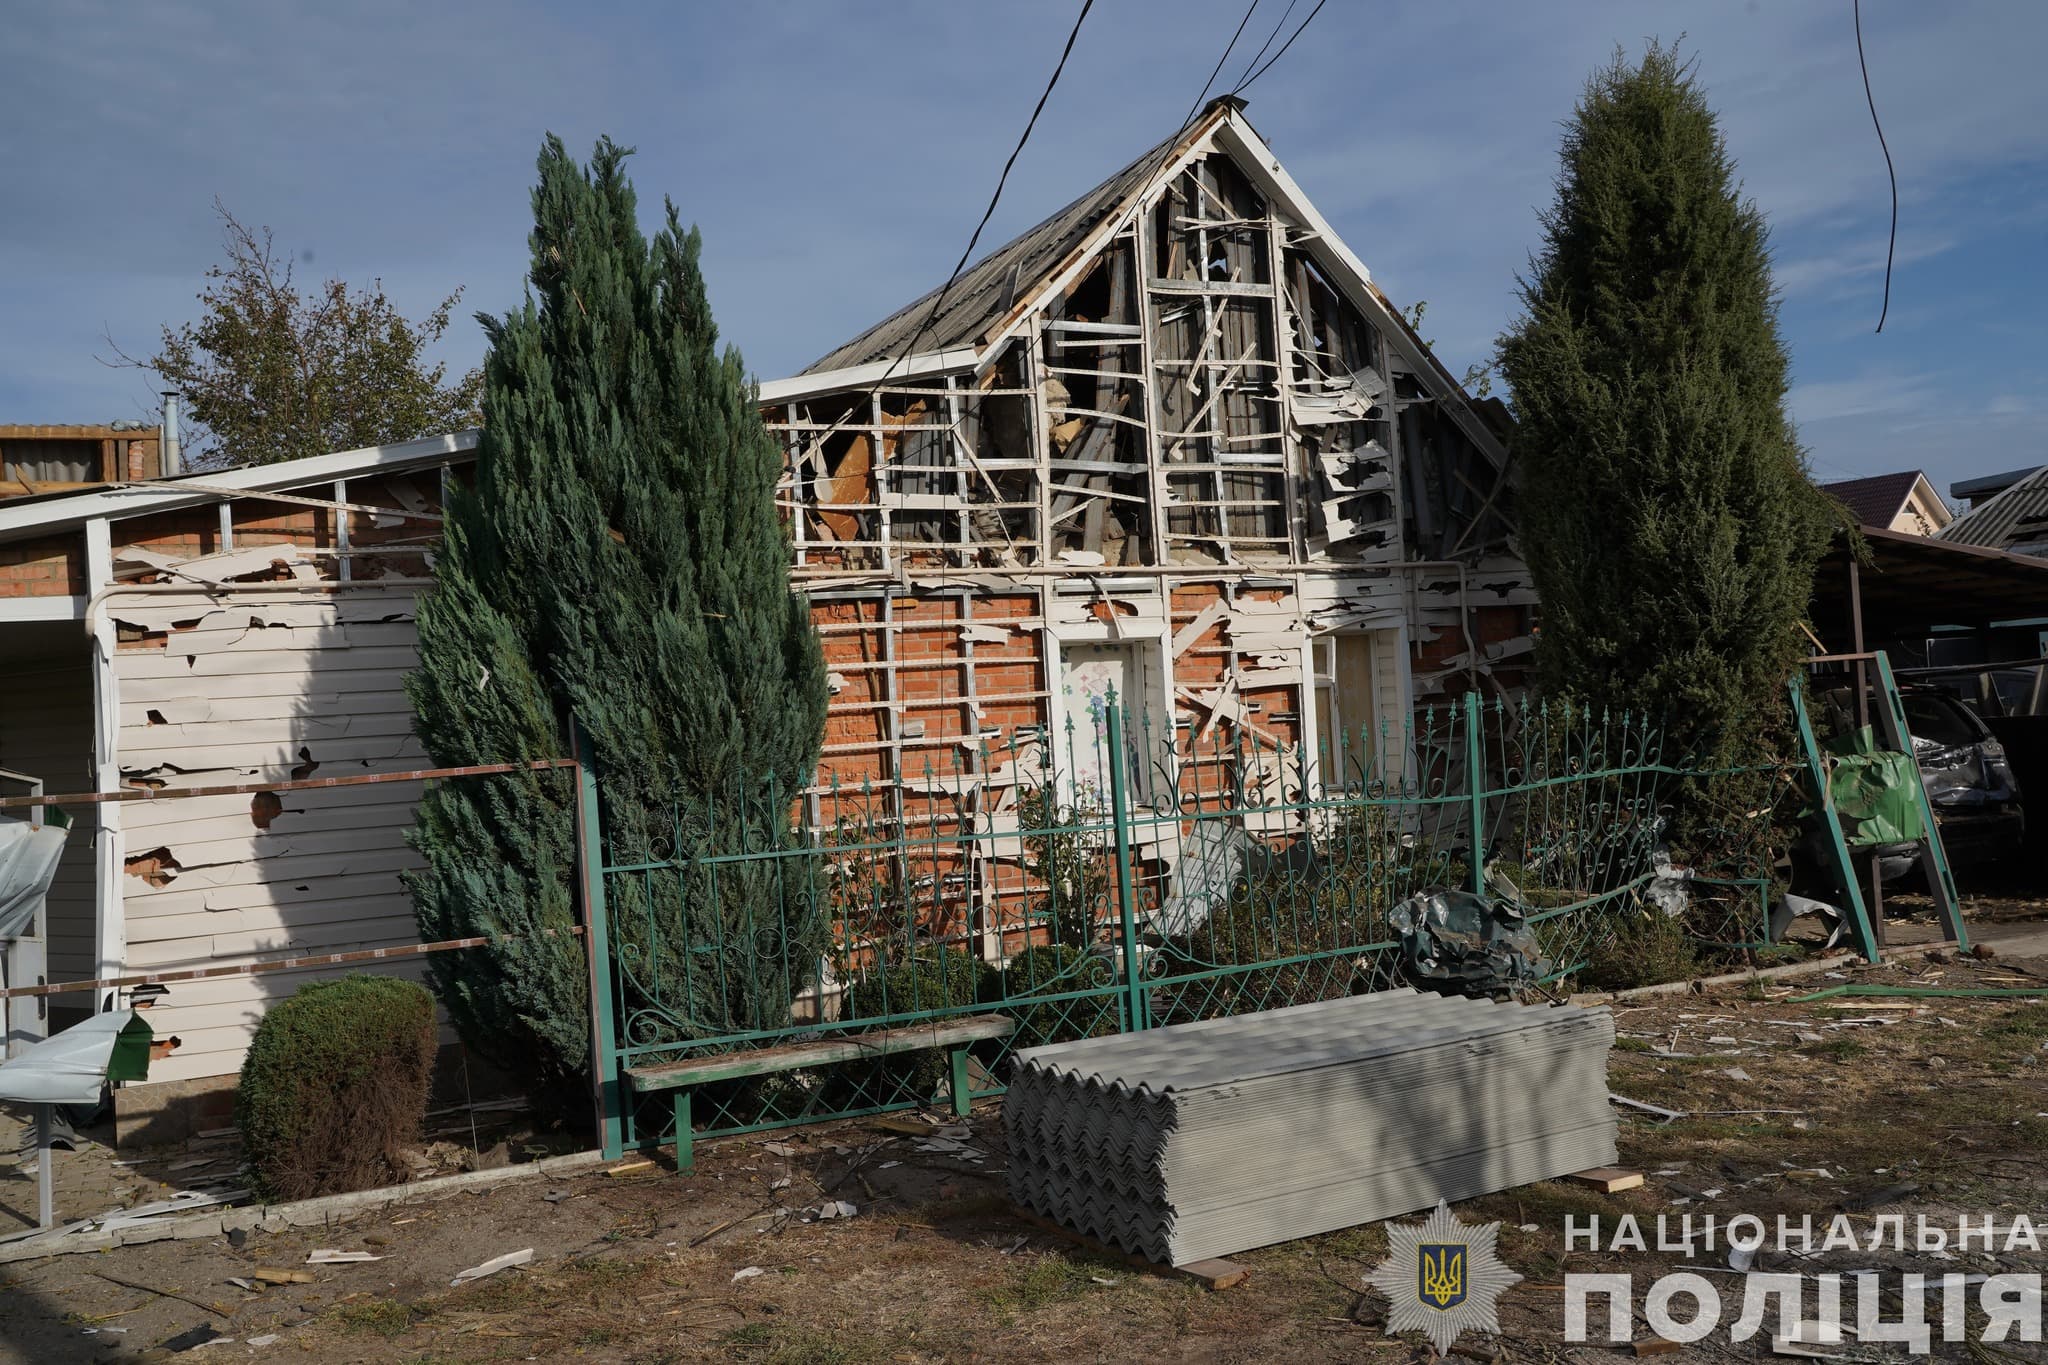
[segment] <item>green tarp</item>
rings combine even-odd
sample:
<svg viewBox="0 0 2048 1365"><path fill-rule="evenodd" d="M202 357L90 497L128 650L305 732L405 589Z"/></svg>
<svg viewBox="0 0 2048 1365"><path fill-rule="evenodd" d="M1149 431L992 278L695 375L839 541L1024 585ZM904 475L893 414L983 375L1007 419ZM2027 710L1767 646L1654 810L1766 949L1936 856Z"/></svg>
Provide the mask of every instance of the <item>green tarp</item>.
<svg viewBox="0 0 2048 1365"><path fill-rule="evenodd" d="M1926 835L1918 804L1916 760L1910 755L1878 749L1871 727L1865 726L1832 739L1825 745L1833 757L1830 780L1831 793L1848 843L1858 847L1919 841Z"/></svg>

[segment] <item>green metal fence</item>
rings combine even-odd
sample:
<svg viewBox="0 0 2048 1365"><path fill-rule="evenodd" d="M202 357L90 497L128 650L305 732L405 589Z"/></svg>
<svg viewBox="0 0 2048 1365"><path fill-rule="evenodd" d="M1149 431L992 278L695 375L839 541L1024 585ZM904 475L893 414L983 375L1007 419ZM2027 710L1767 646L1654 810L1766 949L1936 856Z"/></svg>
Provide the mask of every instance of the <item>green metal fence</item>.
<svg viewBox="0 0 2048 1365"><path fill-rule="evenodd" d="M1665 761L1657 729L1636 718L1563 706L1505 705L1473 696L1372 735L1338 735L1318 753L1265 740L1249 726L1179 726L1159 734L1112 699L1095 723L966 750L890 784L834 784L806 794L765 790L715 809L675 808L663 827L606 818L600 791L587 790L584 815L606 1138L611 1149L671 1140L668 1103L637 1100L624 1074L631 1067L973 1014L1003 1012L1018 1024L1010 1039L976 1045L970 1076L975 1094L1000 1092L1009 1052L1041 1043L1270 1008L1382 988L1399 978L1399 943L1389 915L1406 897L1437 887L1485 890L1488 868L1520 888L1553 980L1579 971L1657 880L1663 799L1684 770ZM899 1055L705 1086L695 1093L698 1133L733 1133L933 1103L948 1079L943 1056ZM1736 937L1760 935L1762 877L1752 869L1715 883Z"/></svg>

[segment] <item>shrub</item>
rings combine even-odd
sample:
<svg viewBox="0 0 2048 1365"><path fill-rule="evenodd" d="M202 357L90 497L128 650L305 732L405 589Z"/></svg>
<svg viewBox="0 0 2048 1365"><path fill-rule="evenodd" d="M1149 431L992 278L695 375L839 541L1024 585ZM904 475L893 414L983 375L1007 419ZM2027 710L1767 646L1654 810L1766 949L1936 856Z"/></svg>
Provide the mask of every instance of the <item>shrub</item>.
<svg viewBox="0 0 2048 1365"><path fill-rule="evenodd" d="M857 1021L915 1012L953 1009L974 1004L994 995L994 974L988 966L962 950L928 946L873 970L849 991L847 1019ZM864 1102L891 1102L902 1098L929 1099L948 1078L948 1057L944 1050L932 1049L893 1057L877 1063L854 1063L840 1069L839 1079L869 1096ZM864 1088L878 1081L882 1088L878 1096Z"/></svg>
<svg viewBox="0 0 2048 1365"><path fill-rule="evenodd" d="M1615 931L1594 951L1578 977L1580 985L1616 991L1685 980L1697 974L1702 965L1694 938L1682 918L1675 918L1658 911L1645 911L1616 917Z"/></svg>
<svg viewBox="0 0 2048 1365"><path fill-rule="evenodd" d="M1056 1001L1031 1001L1031 996L1112 986L1117 978L1108 959L1062 944L1036 945L1013 957L1000 976L1003 1000L1017 1003L1005 1008L1019 1024L1013 1046L1028 1047L1112 1034L1121 1030L1121 1004L1115 995Z"/></svg>
<svg viewBox="0 0 2048 1365"><path fill-rule="evenodd" d="M1018 801L1019 825L1029 832L1022 837L1026 875L1046 888L1033 904L1034 916L1043 921L1056 944L1085 949L1099 937L1109 906L1114 863L1104 822L1109 818L1094 799L1064 804L1050 788L1024 790Z"/></svg>
<svg viewBox="0 0 2048 1365"><path fill-rule="evenodd" d="M986 965L962 950L927 946L870 972L850 989L848 1018L857 1020L970 1005L986 997L992 972Z"/></svg>
<svg viewBox="0 0 2048 1365"><path fill-rule="evenodd" d="M374 1187L404 1178L403 1147L419 1139L437 1045L433 996L415 982L384 976L354 975L309 984L265 1014L245 1057L236 1098L236 1118L257 1192L271 1200L289 1200Z"/></svg>

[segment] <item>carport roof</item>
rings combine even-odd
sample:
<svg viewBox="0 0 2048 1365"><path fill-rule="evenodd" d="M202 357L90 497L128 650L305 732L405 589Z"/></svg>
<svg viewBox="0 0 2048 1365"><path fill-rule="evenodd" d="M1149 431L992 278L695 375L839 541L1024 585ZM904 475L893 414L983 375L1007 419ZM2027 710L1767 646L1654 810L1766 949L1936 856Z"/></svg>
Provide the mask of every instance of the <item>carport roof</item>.
<svg viewBox="0 0 2048 1365"><path fill-rule="evenodd" d="M1872 640L1922 634L1936 626L1981 626L2048 616L2048 559L1954 543L1866 525L1861 528L1872 560L1859 571L1865 639ZM1813 606L1815 623L1830 648L1848 648L1850 641L1850 552L1845 542L1838 541L1818 567Z"/></svg>

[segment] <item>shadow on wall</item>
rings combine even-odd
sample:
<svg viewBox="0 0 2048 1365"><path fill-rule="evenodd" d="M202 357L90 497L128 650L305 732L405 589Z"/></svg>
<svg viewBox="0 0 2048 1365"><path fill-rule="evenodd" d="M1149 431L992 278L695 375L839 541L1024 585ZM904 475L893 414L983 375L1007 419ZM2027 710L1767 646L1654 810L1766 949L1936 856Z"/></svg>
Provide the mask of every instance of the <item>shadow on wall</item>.
<svg viewBox="0 0 2048 1365"><path fill-rule="evenodd" d="M430 762L415 736L403 679L415 664L414 596L439 524L398 515L438 507L439 470L354 480L340 500L393 507L392 515L353 513L338 556L330 511L251 501L233 503L232 548L220 551L198 526L219 527L217 507L117 524L116 574L143 589L110 596L103 607L115 625L122 785L166 798L122 806L127 972L169 972L416 943L414 912L400 875L420 862L405 842L422 784L399 782L321 789L179 798L183 789L410 771ZM216 1126L247 1040L269 1003L324 975L367 969L421 977L422 961L413 960L174 982L151 1018L160 1035L177 1035L181 1047L116 1099L128 1138L131 1115L152 1114L149 1137L170 1138L193 1126ZM279 591L290 583L332 584L327 590Z"/></svg>

